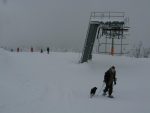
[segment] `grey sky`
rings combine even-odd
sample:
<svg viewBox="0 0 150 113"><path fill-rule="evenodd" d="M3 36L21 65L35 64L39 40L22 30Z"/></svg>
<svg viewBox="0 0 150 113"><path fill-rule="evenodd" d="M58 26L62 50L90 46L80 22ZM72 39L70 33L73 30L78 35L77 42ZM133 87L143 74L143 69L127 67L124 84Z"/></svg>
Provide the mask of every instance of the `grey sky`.
<svg viewBox="0 0 150 113"><path fill-rule="evenodd" d="M150 41L149 35L150 21L149 23L150 17L150 13L148 12L150 9L149 5L150 1L148 0L0 0L0 45L3 46L42 46L46 46L51 45L60 48L67 48L82 49L83 47L84 41L86 37L86 33L87 31L89 18L91 11L122 11L127 13L130 19L130 25L131 29L130 34L131 43L136 43L141 40L148 48Z"/></svg>

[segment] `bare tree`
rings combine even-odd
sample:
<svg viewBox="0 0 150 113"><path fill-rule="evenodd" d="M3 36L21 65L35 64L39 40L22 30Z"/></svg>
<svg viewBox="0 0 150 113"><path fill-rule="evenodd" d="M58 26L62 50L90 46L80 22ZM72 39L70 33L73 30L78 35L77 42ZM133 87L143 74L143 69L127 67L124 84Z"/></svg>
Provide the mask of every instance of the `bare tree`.
<svg viewBox="0 0 150 113"><path fill-rule="evenodd" d="M150 57L150 48L143 48L143 57L146 58Z"/></svg>
<svg viewBox="0 0 150 113"><path fill-rule="evenodd" d="M147 48L143 47L143 45L142 41L139 41L138 45L134 45L133 49L130 51L130 55L137 58L146 58L150 57L150 48Z"/></svg>
<svg viewBox="0 0 150 113"><path fill-rule="evenodd" d="M141 53L142 45L143 45L142 41L139 41L139 43L135 48L135 55L133 55L137 58L141 57Z"/></svg>

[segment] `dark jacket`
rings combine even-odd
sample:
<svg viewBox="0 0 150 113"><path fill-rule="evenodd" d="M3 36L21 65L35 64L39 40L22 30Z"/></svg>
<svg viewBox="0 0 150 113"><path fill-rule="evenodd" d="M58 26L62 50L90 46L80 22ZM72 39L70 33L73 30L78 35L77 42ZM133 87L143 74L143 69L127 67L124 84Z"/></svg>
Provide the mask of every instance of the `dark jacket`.
<svg viewBox="0 0 150 113"><path fill-rule="evenodd" d="M113 81L115 85L116 83L116 71L114 69L114 73L111 68L109 70L105 72L104 78L104 82L108 85L114 84L113 83Z"/></svg>

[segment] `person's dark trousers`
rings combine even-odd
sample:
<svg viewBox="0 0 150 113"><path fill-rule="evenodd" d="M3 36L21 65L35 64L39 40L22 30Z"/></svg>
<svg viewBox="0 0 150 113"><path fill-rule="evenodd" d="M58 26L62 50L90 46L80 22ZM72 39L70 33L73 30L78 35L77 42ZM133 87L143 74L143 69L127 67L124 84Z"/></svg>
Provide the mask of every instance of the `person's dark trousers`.
<svg viewBox="0 0 150 113"><path fill-rule="evenodd" d="M103 90L105 94L108 90L109 97L112 93L113 89L113 84L110 85L106 84L106 86L104 90Z"/></svg>

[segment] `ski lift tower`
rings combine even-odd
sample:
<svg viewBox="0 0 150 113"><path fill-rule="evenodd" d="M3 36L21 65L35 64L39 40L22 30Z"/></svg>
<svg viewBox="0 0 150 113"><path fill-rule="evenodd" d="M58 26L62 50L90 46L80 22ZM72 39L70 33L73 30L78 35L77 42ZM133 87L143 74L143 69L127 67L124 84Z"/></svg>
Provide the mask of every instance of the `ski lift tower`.
<svg viewBox="0 0 150 113"><path fill-rule="evenodd" d="M105 46L105 52L103 53L110 53L111 55L118 54L118 53L115 52L115 48L114 47L115 45L119 45L120 46L120 50L119 54L124 54L123 53L122 50L122 46L127 44L125 44L123 43L123 39L125 39L129 30L128 24L129 22L129 18L127 17L126 16L124 12L92 12L90 18L89 25L84 46L82 53L82 56L80 62L82 63L87 62L87 61L92 59L92 52L96 37L98 40L100 45L104 44ZM110 52L107 52L107 47L108 45L112 45L111 46ZM120 42L119 44L115 44L114 41L115 40L120 40ZM105 39L105 41L106 42L102 43L99 41L103 39ZM107 41L108 39L112 41L108 43Z"/></svg>

